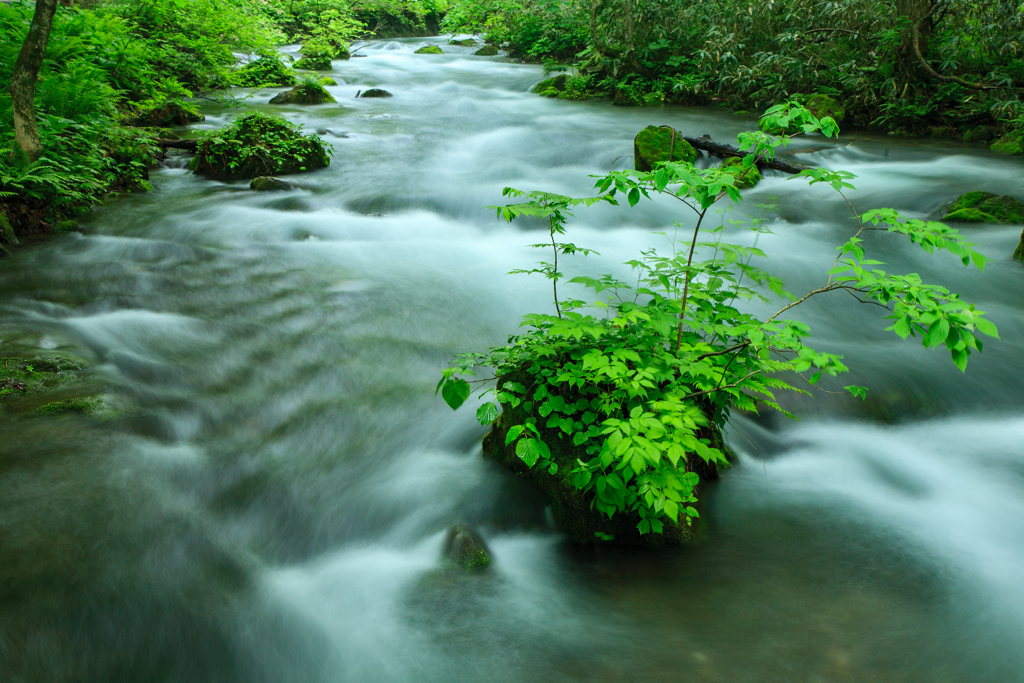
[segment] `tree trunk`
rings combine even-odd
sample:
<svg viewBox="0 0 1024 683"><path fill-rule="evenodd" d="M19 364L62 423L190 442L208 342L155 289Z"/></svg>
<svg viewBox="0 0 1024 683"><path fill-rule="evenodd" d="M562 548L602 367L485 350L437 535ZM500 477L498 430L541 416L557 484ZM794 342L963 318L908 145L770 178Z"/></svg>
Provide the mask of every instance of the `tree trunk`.
<svg viewBox="0 0 1024 683"><path fill-rule="evenodd" d="M928 13L933 0L896 0L896 12L898 17L908 19L909 23L902 37L900 45L899 56L904 71L915 80L923 80L924 76L913 45L912 30L913 23ZM933 23L930 18L922 22L919 31L919 46L922 54L927 54L929 39L932 33Z"/></svg>
<svg viewBox="0 0 1024 683"><path fill-rule="evenodd" d="M57 4L57 0L37 0L33 19L23 45L14 66L10 88L12 99L13 116L16 142L32 162L37 160L43 151L36 124L34 105L35 88L40 68L43 62Z"/></svg>

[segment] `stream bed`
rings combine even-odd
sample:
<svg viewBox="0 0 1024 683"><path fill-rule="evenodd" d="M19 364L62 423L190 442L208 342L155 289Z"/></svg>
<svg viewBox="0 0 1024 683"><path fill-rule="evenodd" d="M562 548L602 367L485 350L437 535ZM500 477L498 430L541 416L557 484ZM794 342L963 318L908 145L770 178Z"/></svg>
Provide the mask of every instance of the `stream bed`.
<svg viewBox="0 0 1024 683"><path fill-rule="evenodd" d="M535 491L479 455L483 432L469 406L453 414L433 392L451 354L501 344L523 315L551 307L547 281L508 273L541 257L526 246L547 236L537 225L500 223L486 206L501 203L503 186L588 196L595 174L631 167L633 135L651 123L728 142L756 121L720 108L632 108L540 98L527 90L544 77L541 67L470 55L473 49L445 45L446 56L412 54L427 38L373 43L331 71L338 105L270 107L275 88L257 94L245 108L280 113L335 146L330 168L290 178L300 189L285 193L252 193L246 181L220 183L191 175L178 158L152 174L153 192L110 200L84 223L84 234L32 243L0 264L0 356L15 343L87 358L113 409L106 417L0 418L0 681L221 683L474 682L1000 682L1024 680L1024 267L1010 259L1020 226L962 226L991 261L983 273L878 232L868 235L868 250L895 272L918 272L976 302L1001 329L961 375L945 353L896 338L876 311L838 293L799 308L816 348L844 354L853 372L824 388L868 385L869 401L822 393L786 402L802 419L738 416L727 435L738 462L706 495L700 544L655 552L563 544ZM850 199L860 211L888 205L914 217L933 217L943 204L971 189L1022 195L1024 164L975 146L854 134L798 160L858 174ZM840 196L772 175L721 219L731 240L752 244L755 234L728 222L763 217L773 232L755 239L793 293L818 287L854 223ZM569 240L601 253L564 264L570 275L629 271L623 264L687 217L674 204L644 201L639 206L580 209L569 225ZM477 528L493 550L494 565L480 575L445 571L439 561L444 530L455 522ZM244 110L209 104L200 129L222 126ZM394 98L356 99L369 86L388 89Z"/></svg>

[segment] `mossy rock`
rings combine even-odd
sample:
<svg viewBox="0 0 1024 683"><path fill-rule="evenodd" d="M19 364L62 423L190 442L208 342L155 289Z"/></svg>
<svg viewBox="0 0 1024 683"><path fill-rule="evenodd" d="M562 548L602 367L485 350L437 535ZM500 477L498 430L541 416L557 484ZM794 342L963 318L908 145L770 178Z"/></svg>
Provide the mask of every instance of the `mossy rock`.
<svg viewBox="0 0 1024 683"><path fill-rule="evenodd" d="M554 97L560 92L565 89L567 78L566 74L562 74L542 81L533 87L532 91L543 96ZM556 91L554 95L547 94L552 90Z"/></svg>
<svg viewBox="0 0 1024 683"><path fill-rule="evenodd" d="M549 88L544 91L539 93L541 96L551 98L558 98L561 93L557 90L553 88Z"/></svg>
<svg viewBox="0 0 1024 683"><path fill-rule="evenodd" d="M55 226L55 233L62 233L75 232L79 230L79 223L72 219L66 219L58 222Z"/></svg>
<svg viewBox="0 0 1024 683"><path fill-rule="evenodd" d="M965 132L963 136L963 140L969 143L990 142L996 137L991 127L978 127Z"/></svg>
<svg viewBox="0 0 1024 683"><path fill-rule="evenodd" d="M435 45L430 45L419 48L413 54L445 54L441 48Z"/></svg>
<svg viewBox="0 0 1024 683"><path fill-rule="evenodd" d="M443 550L444 557L456 565L468 571L475 571L487 568L491 563L490 554L483 540L472 530L462 525L453 525L447 532L444 543Z"/></svg>
<svg viewBox="0 0 1024 683"><path fill-rule="evenodd" d="M1024 130L1019 130L1007 134L1001 137L991 144L990 149L995 152L1002 154L1020 156L1024 155Z"/></svg>
<svg viewBox="0 0 1024 683"><path fill-rule="evenodd" d="M392 97L393 94L385 90L377 88L372 88L363 92L360 96L362 98L385 98Z"/></svg>
<svg viewBox="0 0 1024 683"><path fill-rule="evenodd" d="M634 140L634 164L637 171L651 171L656 163L670 161L670 152L672 161L693 162L697 159L697 152L687 141L683 139L682 134L667 126L649 126L637 134Z"/></svg>
<svg viewBox="0 0 1024 683"><path fill-rule="evenodd" d="M846 111L842 104L835 99L827 95L821 94L814 94L807 100L806 107L815 117L820 119L827 116L832 118L838 123L844 120Z"/></svg>
<svg viewBox="0 0 1024 683"><path fill-rule="evenodd" d="M92 414L102 412L106 407L104 401L96 392L97 387L89 382L83 373L89 367L81 361L61 356L50 356L0 358L0 411L6 414L20 414L30 417L67 414Z"/></svg>
<svg viewBox="0 0 1024 683"><path fill-rule="evenodd" d="M0 243L19 244L13 227L7 216L2 212L0 212Z"/></svg>
<svg viewBox="0 0 1024 683"><path fill-rule="evenodd" d="M1024 224L1024 204L1012 197L1004 195L1000 196L988 192L978 191L972 191L961 196L951 204L940 220L954 222L971 222L1017 224Z"/></svg>
<svg viewBox="0 0 1024 683"><path fill-rule="evenodd" d="M328 55L305 55L293 65L297 69L319 71L329 71L332 67L332 58Z"/></svg>
<svg viewBox="0 0 1024 683"><path fill-rule="evenodd" d="M237 85L249 87L267 86L282 87L295 85L298 80L293 70L287 66L275 55L264 55L250 62L232 74L232 81Z"/></svg>
<svg viewBox="0 0 1024 683"><path fill-rule="evenodd" d="M720 168L729 171L734 177L734 186L741 189L746 189L754 187L762 178L760 171L756 165L751 165L746 171L742 170L743 159L739 157L728 157L721 163Z"/></svg>
<svg viewBox="0 0 1024 683"><path fill-rule="evenodd" d="M472 38L465 39L451 40L449 42L450 45L462 46L467 47L479 45L478 41Z"/></svg>
<svg viewBox="0 0 1024 683"><path fill-rule="evenodd" d="M262 176L253 179L250 184L250 190L265 192L272 191L285 191L293 189L295 186L285 181L272 177Z"/></svg>
<svg viewBox="0 0 1024 683"><path fill-rule="evenodd" d="M474 52L474 56L497 56L498 52L497 48L493 45L486 45Z"/></svg>
<svg viewBox="0 0 1024 683"><path fill-rule="evenodd" d="M281 105L288 104L296 104L313 105L327 103L336 103L336 99L318 82L304 82L289 90L279 93L270 100L269 104Z"/></svg>
<svg viewBox="0 0 1024 683"><path fill-rule="evenodd" d="M1018 261L1024 262L1024 232L1022 232L1020 240L1018 245L1016 249L1013 254L1013 258Z"/></svg>
<svg viewBox="0 0 1024 683"><path fill-rule="evenodd" d="M198 142L196 155L189 164L189 169L198 174L221 179L236 179L283 175L305 172L328 166L330 161L326 144L316 135L303 135L298 127L280 117L251 112L242 115L228 127L205 133Z"/></svg>
<svg viewBox="0 0 1024 683"><path fill-rule="evenodd" d="M171 101L163 105L140 114L132 120L132 126L155 127L180 126L203 121L207 118L193 108L195 107L188 106L179 101Z"/></svg>
<svg viewBox="0 0 1024 683"><path fill-rule="evenodd" d="M323 86L337 86L338 82L334 79L327 76L323 76L318 79L318 83Z"/></svg>

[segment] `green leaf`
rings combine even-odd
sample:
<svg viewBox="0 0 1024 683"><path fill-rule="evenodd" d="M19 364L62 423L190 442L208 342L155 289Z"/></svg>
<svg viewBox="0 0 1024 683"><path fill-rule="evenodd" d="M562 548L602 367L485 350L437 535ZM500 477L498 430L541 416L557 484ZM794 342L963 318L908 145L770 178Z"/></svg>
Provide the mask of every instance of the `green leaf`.
<svg viewBox="0 0 1024 683"><path fill-rule="evenodd" d="M466 381L459 379L449 379L443 386L441 391L442 397L449 406L454 410L458 409L470 395L471 391L470 385Z"/></svg>
<svg viewBox="0 0 1024 683"><path fill-rule="evenodd" d="M541 452L538 446L538 442L536 439L528 438L518 441L516 448L516 455L527 464L527 466L532 468L541 456Z"/></svg>
<svg viewBox="0 0 1024 683"><path fill-rule="evenodd" d="M525 428L523 425L515 425L511 427L506 435L506 441L505 439L506 446L510 444L518 438L523 432Z"/></svg>
<svg viewBox="0 0 1024 683"><path fill-rule="evenodd" d="M861 398L862 400L866 400L868 388L854 385L851 385L844 387L852 396Z"/></svg>
<svg viewBox="0 0 1024 683"><path fill-rule="evenodd" d="M485 426L493 422L497 418L499 411L498 406L491 401L480 406L477 411L476 416L479 423Z"/></svg>

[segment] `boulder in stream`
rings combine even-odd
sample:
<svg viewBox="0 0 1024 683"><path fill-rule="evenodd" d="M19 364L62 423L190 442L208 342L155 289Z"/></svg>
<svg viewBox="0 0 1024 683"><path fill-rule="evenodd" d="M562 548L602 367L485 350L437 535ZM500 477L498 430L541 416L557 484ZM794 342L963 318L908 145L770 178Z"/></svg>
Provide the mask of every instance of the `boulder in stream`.
<svg viewBox="0 0 1024 683"><path fill-rule="evenodd" d="M728 157L721 163L720 168L729 171L734 177L734 186L741 189L746 189L754 187L762 178L760 171L756 165L752 165L746 170L742 170L743 159L739 157Z"/></svg>
<svg viewBox="0 0 1024 683"><path fill-rule="evenodd" d="M1024 224L1024 204L1012 197L981 191L973 191L962 195L949 206L940 220L954 222L970 222L1016 224Z"/></svg>
<svg viewBox="0 0 1024 683"><path fill-rule="evenodd" d="M372 88L363 92L360 96L362 98L383 98L392 97L393 94L385 90L377 88Z"/></svg>
<svg viewBox="0 0 1024 683"><path fill-rule="evenodd" d="M491 564L490 554L483 540L473 531L464 525L454 525L448 529L443 546L443 553L444 557L463 569L470 571L484 569Z"/></svg>
<svg viewBox="0 0 1024 683"><path fill-rule="evenodd" d="M327 103L335 103L336 99L318 82L313 80L305 80L298 85L286 91L279 93L272 98L268 103L277 105L288 104L306 104L311 105Z"/></svg>
<svg viewBox="0 0 1024 683"><path fill-rule="evenodd" d="M667 126L648 126L637 134L634 140L634 161L635 169L639 171L652 171L655 164L671 160L694 163L698 156L696 150L683 138L682 134Z"/></svg>
<svg viewBox="0 0 1024 683"><path fill-rule="evenodd" d="M478 45L478 41L472 38L465 39L454 39L449 41L449 44L459 46L466 46L466 47Z"/></svg>
<svg viewBox="0 0 1024 683"><path fill-rule="evenodd" d="M564 73L560 75L544 80L539 83L532 88L532 92L536 93L542 96L549 97L557 97L565 88L567 77Z"/></svg>
<svg viewBox="0 0 1024 683"><path fill-rule="evenodd" d="M827 116L833 118L837 123L843 121L845 117L845 107L838 101L830 96L818 93L811 96L807 101L806 106L816 118L820 119Z"/></svg>
<svg viewBox="0 0 1024 683"><path fill-rule="evenodd" d="M445 54L441 48L435 45L430 45L419 48L413 54Z"/></svg>
<svg viewBox="0 0 1024 683"><path fill-rule="evenodd" d="M295 186L287 182L274 177L262 176L253 179L250 184L250 189L263 192L272 191L285 191L293 189Z"/></svg>
<svg viewBox="0 0 1024 683"><path fill-rule="evenodd" d="M1024 129L1008 133L1004 135L991 144L990 149L998 153L1019 156L1024 156Z"/></svg>
<svg viewBox="0 0 1024 683"><path fill-rule="evenodd" d="M486 45L474 52L474 56L497 56L498 52L497 48L493 45Z"/></svg>
<svg viewBox="0 0 1024 683"><path fill-rule="evenodd" d="M221 179L236 179L283 175L305 172L328 166L330 161L325 143L317 135L303 135L299 127L280 117L253 112L242 115L229 126L205 133L198 141L195 156L189 164L189 169L198 174Z"/></svg>

